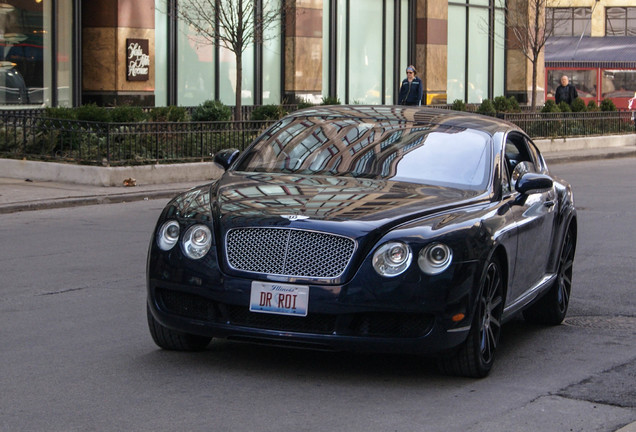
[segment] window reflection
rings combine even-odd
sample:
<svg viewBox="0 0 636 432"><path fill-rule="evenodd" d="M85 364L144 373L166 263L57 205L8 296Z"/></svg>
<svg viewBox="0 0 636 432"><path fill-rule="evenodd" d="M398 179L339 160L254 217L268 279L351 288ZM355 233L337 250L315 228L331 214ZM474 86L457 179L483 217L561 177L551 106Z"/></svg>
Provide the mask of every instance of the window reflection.
<svg viewBox="0 0 636 432"><path fill-rule="evenodd" d="M398 120L378 118L373 119L363 118L332 119L313 116L309 118L296 118L284 127L276 126L264 135L245 155L236 170L248 172L270 172L346 176L352 177L404 181L413 183L442 185L476 189L485 188L489 173L489 145L485 135L465 128L436 124L434 118L426 118L426 124Z"/></svg>
<svg viewBox="0 0 636 432"><path fill-rule="evenodd" d="M19 1L14 0L0 3L0 51L1 55L0 68L0 104L41 104L43 100L43 39L44 35L43 22L43 3L39 2L23 0Z"/></svg>

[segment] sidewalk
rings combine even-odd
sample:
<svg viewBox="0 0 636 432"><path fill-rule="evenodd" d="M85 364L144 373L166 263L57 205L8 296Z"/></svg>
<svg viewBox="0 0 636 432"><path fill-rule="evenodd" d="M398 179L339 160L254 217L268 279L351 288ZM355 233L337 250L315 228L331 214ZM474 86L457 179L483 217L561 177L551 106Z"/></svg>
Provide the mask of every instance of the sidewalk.
<svg viewBox="0 0 636 432"><path fill-rule="evenodd" d="M74 183L66 183L47 181L37 181L30 179L29 172L24 172L24 178L12 178L0 177L0 214L34 210L68 207L83 205L129 202L148 199L168 199L185 190L210 181L203 179L198 181L176 182L170 182L159 184L139 184L135 186L126 187L122 185L108 187ZM636 157L636 145L596 148L562 151L543 152L543 154L549 166L585 160L604 159L620 157Z"/></svg>

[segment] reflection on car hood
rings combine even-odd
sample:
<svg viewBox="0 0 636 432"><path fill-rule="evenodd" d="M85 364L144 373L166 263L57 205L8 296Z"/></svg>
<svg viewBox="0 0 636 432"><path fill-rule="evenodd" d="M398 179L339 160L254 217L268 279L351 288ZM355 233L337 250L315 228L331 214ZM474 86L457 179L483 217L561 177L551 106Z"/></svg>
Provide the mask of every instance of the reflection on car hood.
<svg viewBox="0 0 636 432"><path fill-rule="evenodd" d="M312 176L260 173L226 173L211 189L211 206L216 220L226 229L236 226L291 226L317 229L329 227L331 231L340 231L335 226L342 226L343 232L350 232L352 224L358 224L363 231L425 215L429 213L467 204L483 197L475 191L392 181L343 177Z"/></svg>

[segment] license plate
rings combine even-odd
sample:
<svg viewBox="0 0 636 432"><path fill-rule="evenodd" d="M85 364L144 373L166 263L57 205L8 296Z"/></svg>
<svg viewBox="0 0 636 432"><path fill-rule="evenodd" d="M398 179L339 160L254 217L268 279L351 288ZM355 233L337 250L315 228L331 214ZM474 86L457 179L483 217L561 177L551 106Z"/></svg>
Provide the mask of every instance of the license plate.
<svg viewBox="0 0 636 432"><path fill-rule="evenodd" d="M276 314L298 316L306 316L307 314L309 291L309 286L304 286L253 281L251 285L250 311L255 312Z"/></svg>

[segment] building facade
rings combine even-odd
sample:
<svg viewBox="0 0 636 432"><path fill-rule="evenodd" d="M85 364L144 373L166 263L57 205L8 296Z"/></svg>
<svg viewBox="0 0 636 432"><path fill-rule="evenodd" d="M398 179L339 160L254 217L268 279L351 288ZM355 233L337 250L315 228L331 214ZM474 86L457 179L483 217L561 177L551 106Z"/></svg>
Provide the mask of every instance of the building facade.
<svg viewBox="0 0 636 432"><path fill-rule="evenodd" d="M530 0L241 0L252 4L260 14L276 11L278 18L262 29L263 39L247 45L242 53L241 104L248 105L292 103L301 99L319 103L323 97L337 98L341 103L381 105L396 103L399 86L408 65L414 65L424 85L425 104L450 103L458 99L471 104L499 96L515 96L521 103L529 102L532 86L532 64L511 40L505 7L526 13L529 21L533 16ZM236 54L220 44L209 43L194 30L194 26L177 18L178 8L196 0L4 0L0 5L0 37L3 49L0 78L0 105L13 107L30 106L75 106L91 102L106 105L130 103L147 106L183 105L192 107L212 98L233 106L237 87ZM629 6L630 0L543 0L547 5L546 17L570 13L572 38L583 28L584 38L605 37L608 23L616 37L633 37L634 7ZM557 63L546 64L542 54L537 61L538 104L543 103L546 90L549 98L555 74L564 69ZM227 0L215 0L220 7Z"/></svg>
<svg viewBox="0 0 636 432"><path fill-rule="evenodd" d="M579 97L588 103L592 100L598 104L605 99L611 99L619 109L627 109L629 99L636 96L636 3L632 0L547 0L547 25L554 27L554 35L546 42L545 55L545 64L546 68L545 81L546 95L548 99L553 99L554 91L559 84L561 76L566 75L577 89Z"/></svg>

